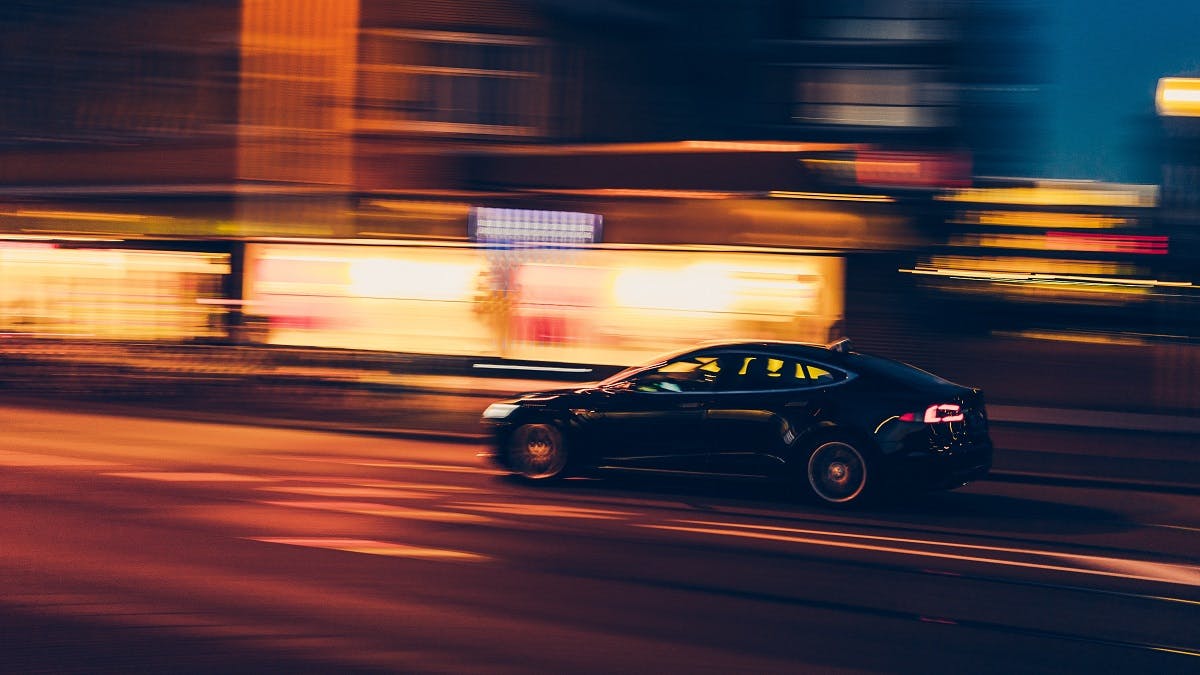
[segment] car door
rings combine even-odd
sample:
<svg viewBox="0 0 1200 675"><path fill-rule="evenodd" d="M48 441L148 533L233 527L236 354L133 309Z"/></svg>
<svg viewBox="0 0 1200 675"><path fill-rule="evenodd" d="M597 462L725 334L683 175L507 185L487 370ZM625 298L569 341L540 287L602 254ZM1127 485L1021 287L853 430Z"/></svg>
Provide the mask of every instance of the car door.
<svg viewBox="0 0 1200 675"><path fill-rule="evenodd" d="M719 373L717 359L701 355L687 355L633 375L606 388L591 414L595 416L596 441L601 457L624 465L670 468L672 458L701 452L706 445L702 427L704 412Z"/></svg>
<svg viewBox="0 0 1200 675"><path fill-rule="evenodd" d="M707 407L705 419L705 435L709 439L714 460L725 472L758 474L769 473L780 465L786 449L814 421L813 414L821 408L824 390L811 376L806 363L798 359L783 355L761 352L739 352L727 355L727 366Z"/></svg>

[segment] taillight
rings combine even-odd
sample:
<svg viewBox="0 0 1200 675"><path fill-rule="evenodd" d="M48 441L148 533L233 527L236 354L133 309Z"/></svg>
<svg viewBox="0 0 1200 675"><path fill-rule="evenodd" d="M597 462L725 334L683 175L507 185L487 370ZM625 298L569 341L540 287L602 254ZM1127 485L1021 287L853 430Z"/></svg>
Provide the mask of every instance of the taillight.
<svg viewBox="0 0 1200 675"><path fill-rule="evenodd" d="M912 412L903 414L898 418L902 421L911 422L921 421L925 423L946 423L963 421L965 416L960 405L951 403L942 403L928 406L923 413Z"/></svg>

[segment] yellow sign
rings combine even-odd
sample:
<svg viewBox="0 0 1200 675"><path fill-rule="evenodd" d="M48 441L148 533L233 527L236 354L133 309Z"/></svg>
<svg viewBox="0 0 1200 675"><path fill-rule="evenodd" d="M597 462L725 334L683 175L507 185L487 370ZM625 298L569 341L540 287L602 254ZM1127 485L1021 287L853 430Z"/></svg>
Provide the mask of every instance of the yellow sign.
<svg viewBox="0 0 1200 675"><path fill-rule="evenodd" d="M1158 85L1156 93L1156 106L1159 114L1163 116L1184 116L1193 117L1200 116L1200 78L1187 78L1169 77L1160 79Z"/></svg>

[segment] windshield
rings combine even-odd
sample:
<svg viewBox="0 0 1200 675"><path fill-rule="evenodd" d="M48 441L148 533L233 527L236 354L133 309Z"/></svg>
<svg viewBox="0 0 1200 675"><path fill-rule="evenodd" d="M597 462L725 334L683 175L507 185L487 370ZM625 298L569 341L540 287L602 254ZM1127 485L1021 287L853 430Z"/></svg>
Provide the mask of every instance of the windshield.
<svg viewBox="0 0 1200 675"><path fill-rule="evenodd" d="M601 387L613 385L622 381L633 374L653 366L660 364L688 353L694 351L695 347L689 347L687 348L668 352L646 361L641 364L626 368L607 378L599 382L597 386Z"/></svg>

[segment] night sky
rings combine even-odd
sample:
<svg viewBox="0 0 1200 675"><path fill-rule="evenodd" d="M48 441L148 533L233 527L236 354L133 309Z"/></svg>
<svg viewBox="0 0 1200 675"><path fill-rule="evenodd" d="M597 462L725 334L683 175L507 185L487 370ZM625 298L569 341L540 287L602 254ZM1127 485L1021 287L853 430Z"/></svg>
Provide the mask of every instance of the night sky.
<svg viewBox="0 0 1200 675"><path fill-rule="evenodd" d="M1200 0L1153 0L1141 3L1124 0L1057 0L1032 4L1042 31L1038 41L1045 47L1045 81L1038 98L1045 112L1040 116L1043 136L1042 165L1031 165L1031 172L1051 177L1158 183L1157 165L1146 149L1153 142L1156 127L1154 95L1158 77L1181 75L1200 75Z"/></svg>

